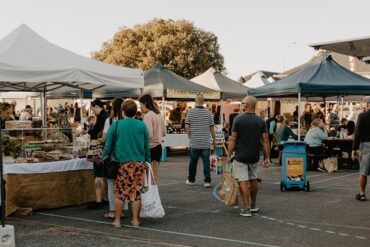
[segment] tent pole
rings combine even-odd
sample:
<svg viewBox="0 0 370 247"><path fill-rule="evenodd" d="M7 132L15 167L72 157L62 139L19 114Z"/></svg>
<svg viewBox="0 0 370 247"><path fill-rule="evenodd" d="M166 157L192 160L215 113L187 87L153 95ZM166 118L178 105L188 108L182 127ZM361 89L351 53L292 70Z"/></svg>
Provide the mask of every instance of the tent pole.
<svg viewBox="0 0 370 247"><path fill-rule="evenodd" d="M0 197L1 213L1 223L3 228L5 228L5 196L4 180L3 172L4 170L3 163L3 159L2 134L2 128L0 127L0 191L1 199ZM0 117L0 126L2 125L2 120Z"/></svg>
<svg viewBox="0 0 370 247"><path fill-rule="evenodd" d="M342 94L341 99L341 120L344 116L344 108L343 106L344 102L344 98Z"/></svg>
<svg viewBox="0 0 370 247"><path fill-rule="evenodd" d="M163 95L162 97L162 114L164 118L165 124L166 126L167 122L166 124L165 108L165 100Z"/></svg>
<svg viewBox="0 0 370 247"><path fill-rule="evenodd" d="M300 122L301 116L301 90L299 86L298 99L298 131L297 136L298 134L298 139L300 142L300 135L301 127L300 129L301 124L301 120Z"/></svg>
<svg viewBox="0 0 370 247"><path fill-rule="evenodd" d="M224 125L223 114L224 102L222 98L221 100L220 104L221 102L220 111L220 121L221 127L222 129Z"/></svg>
<svg viewBox="0 0 370 247"><path fill-rule="evenodd" d="M43 119L43 128L46 128L47 126L47 102L46 91L46 87L44 87L44 89L42 93L42 103Z"/></svg>
<svg viewBox="0 0 370 247"><path fill-rule="evenodd" d="M83 113L83 89L80 89L79 94L80 110L80 123L82 123Z"/></svg>

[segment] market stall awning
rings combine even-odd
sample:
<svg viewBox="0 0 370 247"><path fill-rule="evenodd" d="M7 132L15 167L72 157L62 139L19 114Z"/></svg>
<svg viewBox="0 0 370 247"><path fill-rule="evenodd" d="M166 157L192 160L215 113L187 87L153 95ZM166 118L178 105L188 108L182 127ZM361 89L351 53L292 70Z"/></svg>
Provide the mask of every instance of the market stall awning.
<svg viewBox="0 0 370 247"><path fill-rule="evenodd" d="M253 89L249 89L249 94L258 97L290 97L295 96L300 92L302 96L318 96L323 97L345 95L370 95L370 80L362 76L348 70L341 66L333 60L331 56L324 52L321 52L315 60L314 59L305 65L302 69L291 75L265 86Z"/></svg>
<svg viewBox="0 0 370 247"><path fill-rule="evenodd" d="M244 98L247 94L248 90L245 86L227 77L221 73L217 71L212 67L206 71L190 80L200 85L204 85L206 87L221 93L221 99L240 99Z"/></svg>
<svg viewBox="0 0 370 247"><path fill-rule="evenodd" d="M58 91L58 93L70 93L71 91L86 90L92 90L95 92L100 92L123 91L127 89L133 89L142 88L144 84L142 71L138 69L133 69L121 67L104 63L85 57L76 54L53 44L44 39L27 26L22 24L4 38L0 40L0 91Z"/></svg>
<svg viewBox="0 0 370 247"><path fill-rule="evenodd" d="M319 49L330 51L359 58L366 62L370 62L370 37L363 37L361 38L351 39L334 41L328 42L324 42L320 43L310 44L310 46L318 50Z"/></svg>
<svg viewBox="0 0 370 247"><path fill-rule="evenodd" d="M144 73L144 94L148 93L149 94L156 98L163 97L169 99L191 99L195 98L196 94L203 93L206 99L220 99L220 93L209 88L198 84L182 77L178 75L166 68L162 64L158 63Z"/></svg>

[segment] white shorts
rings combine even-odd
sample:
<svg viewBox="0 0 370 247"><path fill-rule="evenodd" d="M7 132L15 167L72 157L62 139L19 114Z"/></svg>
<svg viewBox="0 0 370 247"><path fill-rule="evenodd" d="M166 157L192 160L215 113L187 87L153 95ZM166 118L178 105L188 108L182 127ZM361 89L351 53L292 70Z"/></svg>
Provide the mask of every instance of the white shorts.
<svg viewBox="0 0 370 247"><path fill-rule="evenodd" d="M258 162L250 164L243 163L238 161L234 159L233 163L234 169L234 177L239 181L247 181L255 179L257 179L257 170Z"/></svg>

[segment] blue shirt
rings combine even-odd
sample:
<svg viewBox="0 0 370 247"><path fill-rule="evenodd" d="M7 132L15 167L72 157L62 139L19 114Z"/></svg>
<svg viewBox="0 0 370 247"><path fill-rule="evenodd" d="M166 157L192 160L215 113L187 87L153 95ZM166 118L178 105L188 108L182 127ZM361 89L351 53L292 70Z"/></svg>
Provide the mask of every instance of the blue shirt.
<svg viewBox="0 0 370 247"><path fill-rule="evenodd" d="M328 133L322 129L318 127L311 127L307 133L304 140L310 147L318 147L322 145L322 141L327 139L328 137Z"/></svg>

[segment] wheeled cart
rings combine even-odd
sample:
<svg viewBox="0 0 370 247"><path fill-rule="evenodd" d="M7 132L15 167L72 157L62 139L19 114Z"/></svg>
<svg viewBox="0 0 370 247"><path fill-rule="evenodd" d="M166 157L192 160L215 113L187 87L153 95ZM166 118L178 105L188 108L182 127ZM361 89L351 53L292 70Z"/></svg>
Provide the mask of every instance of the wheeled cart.
<svg viewBox="0 0 370 247"><path fill-rule="evenodd" d="M307 160L306 143L301 141L288 141L283 143L283 148L281 157L282 173L280 188L281 192L291 189L296 189L301 190L310 191L310 184L307 178Z"/></svg>

